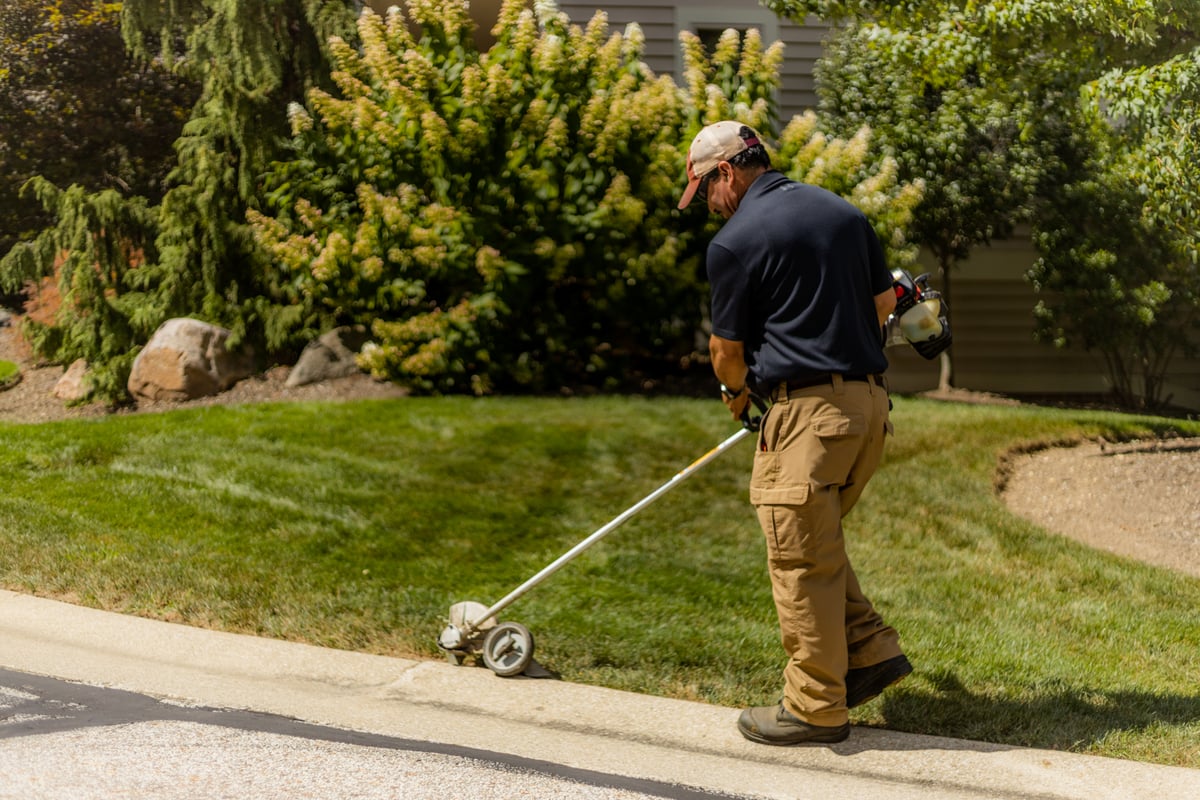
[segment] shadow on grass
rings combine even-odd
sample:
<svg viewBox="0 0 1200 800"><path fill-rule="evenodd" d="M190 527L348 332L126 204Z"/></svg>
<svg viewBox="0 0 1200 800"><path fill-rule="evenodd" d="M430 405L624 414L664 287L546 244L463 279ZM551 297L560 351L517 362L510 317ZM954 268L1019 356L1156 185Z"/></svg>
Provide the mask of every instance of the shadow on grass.
<svg viewBox="0 0 1200 800"><path fill-rule="evenodd" d="M1116 733L1192 724L1200 720L1200 695L1154 694L1148 692L1092 690L1060 680L1046 681L1030 687L1028 697L997 697L971 691L950 673L923 676L930 687L897 687L881 697L882 714L889 729L979 742L984 750L996 746L1024 747L1077 752Z"/></svg>

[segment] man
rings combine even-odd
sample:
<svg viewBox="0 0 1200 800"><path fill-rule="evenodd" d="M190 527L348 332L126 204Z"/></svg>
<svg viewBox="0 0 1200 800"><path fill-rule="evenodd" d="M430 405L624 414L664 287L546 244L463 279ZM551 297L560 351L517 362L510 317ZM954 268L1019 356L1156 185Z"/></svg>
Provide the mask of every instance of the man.
<svg viewBox="0 0 1200 800"><path fill-rule="evenodd" d="M688 184L679 204L681 210L698 197L727 221L708 247L707 268L712 294L711 360L725 403L736 419L746 411L752 387L773 402L762 420L749 492L766 538L770 578L788 662L784 670L784 695L779 705L744 709L738 728L751 741L777 745L841 742L849 736L848 709L868 701L912 671L895 630L886 625L862 591L845 552L841 520L857 500L881 460L890 406L882 373L887 367L880 330L897 302L880 244L865 216L842 198L821 188L794 182L772 169L768 153L751 127L727 120L704 128L692 141L687 162Z"/></svg>

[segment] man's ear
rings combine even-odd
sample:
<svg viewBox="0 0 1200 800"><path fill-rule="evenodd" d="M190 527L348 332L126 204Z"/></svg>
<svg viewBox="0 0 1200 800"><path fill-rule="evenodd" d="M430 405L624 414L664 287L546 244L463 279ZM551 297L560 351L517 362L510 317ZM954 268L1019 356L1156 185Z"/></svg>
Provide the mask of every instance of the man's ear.
<svg viewBox="0 0 1200 800"><path fill-rule="evenodd" d="M733 166L727 161L718 162L718 169L721 173L721 180L729 182L734 173Z"/></svg>

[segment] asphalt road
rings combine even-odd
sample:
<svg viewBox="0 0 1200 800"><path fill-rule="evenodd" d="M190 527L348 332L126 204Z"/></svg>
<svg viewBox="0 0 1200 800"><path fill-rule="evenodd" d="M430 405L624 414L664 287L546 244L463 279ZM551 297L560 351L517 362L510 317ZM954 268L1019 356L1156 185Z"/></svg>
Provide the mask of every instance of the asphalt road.
<svg viewBox="0 0 1200 800"><path fill-rule="evenodd" d="M385 657L207 630L120 615L0 590L0 798L26 800L205 800L221 798L406 798L728 798L898 800L1129 800L1195 800L1200 797L1200 771L858 727L845 743L801 748L766 747L745 741L734 728L740 710L549 680L499 678L486 669Z"/></svg>
<svg viewBox="0 0 1200 800"><path fill-rule="evenodd" d="M295 798L310 797L399 798L468 796L485 800L519 797L697 800L736 800L734 795L713 793L655 781L601 773L492 751L339 729L272 714L171 703L134 692L94 686L0 669L0 798L91 798L220 797Z"/></svg>

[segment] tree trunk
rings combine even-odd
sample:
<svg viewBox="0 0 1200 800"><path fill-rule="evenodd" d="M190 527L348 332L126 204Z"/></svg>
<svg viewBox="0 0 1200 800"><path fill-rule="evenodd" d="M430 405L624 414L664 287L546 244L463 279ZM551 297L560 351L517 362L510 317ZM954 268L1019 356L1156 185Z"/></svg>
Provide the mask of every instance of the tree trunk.
<svg viewBox="0 0 1200 800"><path fill-rule="evenodd" d="M938 385L938 391L948 391L954 384L952 353L954 348L953 338L949 347L941 353L939 358L940 366ZM939 257L939 268L942 286L940 291L947 309L951 307L951 286L950 271L953 265L953 260L945 257Z"/></svg>
<svg viewBox="0 0 1200 800"><path fill-rule="evenodd" d="M952 363L949 350L948 348L939 355L940 367L938 386L938 392L948 391L952 387L953 375Z"/></svg>

